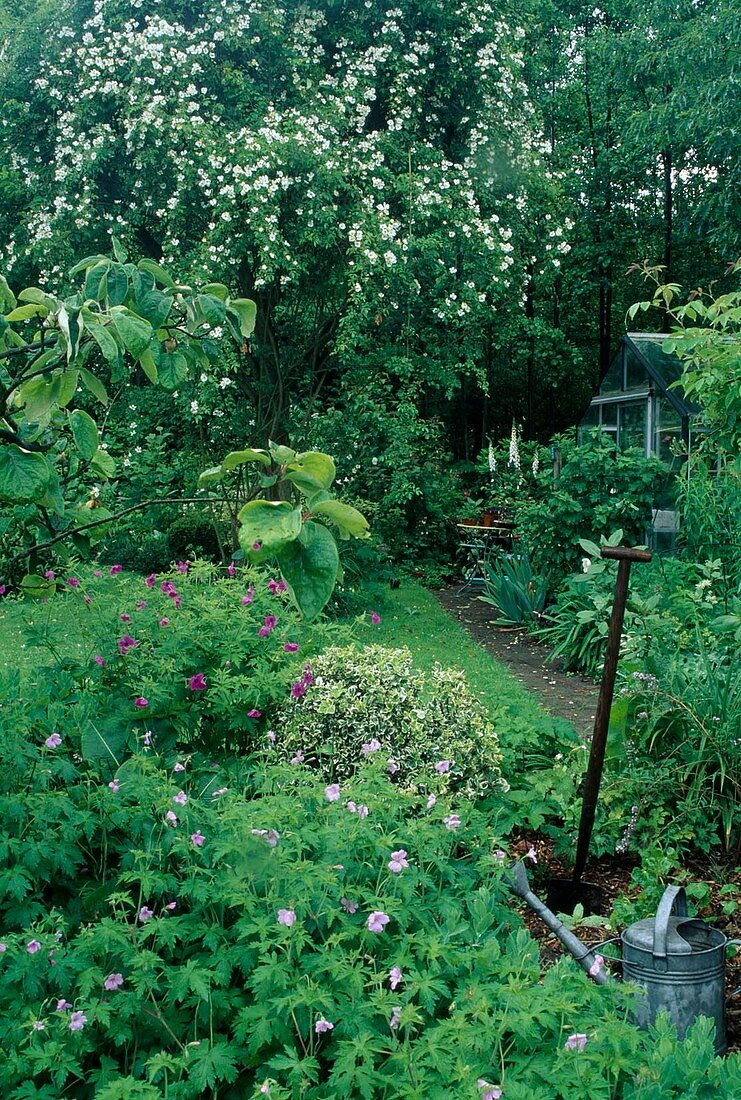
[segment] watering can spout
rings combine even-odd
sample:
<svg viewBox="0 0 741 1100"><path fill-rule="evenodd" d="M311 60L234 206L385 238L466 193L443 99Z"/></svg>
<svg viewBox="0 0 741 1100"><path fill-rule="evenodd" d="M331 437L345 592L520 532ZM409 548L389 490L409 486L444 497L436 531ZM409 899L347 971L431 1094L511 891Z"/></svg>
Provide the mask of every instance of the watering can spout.
<svg viewBox="0 0 741 1100"><path fill-rule="evenodd" d="M503 880L510 891L523 900L555 934L579 964L598 985L607 984L611 979L599 962L596 954L579 940L574 934L531 890L526 870L523 862L519 861L511 865Z"/></svg>

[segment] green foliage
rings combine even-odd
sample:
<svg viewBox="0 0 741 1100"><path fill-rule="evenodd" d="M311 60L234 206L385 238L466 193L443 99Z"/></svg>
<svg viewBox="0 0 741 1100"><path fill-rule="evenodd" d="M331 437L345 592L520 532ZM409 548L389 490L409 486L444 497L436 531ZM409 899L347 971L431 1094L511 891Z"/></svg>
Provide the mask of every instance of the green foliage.
<svg viewBox="0 0 741 1100"><path fill-rule="evenodd" d="M83 503L96 481L113 479L118 468L92 417L84 408L72 408L78 389L86 391L90 404L109 405L108 389L120 385L138 366L151 383L171 391L195 369L208 366L219 350L212 330L223 325L240 345L250 333L240 300L223 299L175 282L165 270L151 261L129 262L119 242L113 238L113 258L94 254L72 267L70 279L79 275L77 292L59 298L35 286L21 290L17 300L3 278L3 315L0 319L0 501L12 505L33 505L26 513L13 513L22 540L34 542L41 531L55 537L68 528L72 534L90 520Z"/></svg>
<svg viewBox="0 0 741 1100"><path fill-rule="evenodd" d="M331 801L313 774L260 759L220 764L148 750L133 757L112 779L80 764L66 735L53 748L45 745L64 713L40 683L33 697L20 697L5 673L5 693L14 703L0 712L0 811L2 815L0 1005L8 1027L0 1081L5 1094L55 1096L218 1098L358 1095L386 1100L481 1096L481 1080L497 1083L515 1100L592 1100L596 1097L653 1097L647 1086L661 1081L665 1097L677 1095L679 1069L685 1088L711 1087L718 1100L731 1100L738 1059L715 1060L708 1026L700 1023L681 1045L664 1021L647 1037L625 1019L631 994L618 985L599 989L567 958L544 972L534 942L520 925L503 884L499 840L475 808L443 797L430 811L420 796L400 789L371 761ZM574 1034L587 1036L583 1052L566 1049ZM345 799L368 807L368 817L347 811Z"/></svg>
<svg viewBox="0 0 741 1100"><path fill-rule="evenodd" d="M203 562L179 563L176 573L153 574L134 583L119 578L120 564L103 573L86 571L59 585L71 589L65 599L79 602L78 632L88 646L82 659L69 657L65 638L39 628L31 637L33 644L47 649L55 660L47 673L53 680L62 668L72 680L67 690L68 725L86 759L104 760L112 770L145 738L154 739L155 744L195 751L246 750L261 742L272 711L321 640L346 636L340 626L314 626L310 636L283 595L280 583L257 568L241 569L234 577L219 578L220 569Z"/></svg>
<svg viewBox="0 0 741 1100"><path fill-rule="evenodd" d="M557 583L577 567L580 554L580 539L596 540L606 531L622 529L626 545L636 545L645 542L645 533L667 472L663 464L656 458L647 459L639 451L616 452L614 446L602 435L595 433L589 441L579 445L563 442L563 464L558 484L554 486L550 469L539 474L540 493L516 509L516 526L534 567L539 572L548 572L553 582Z"/></svg>
<svg viewBox="0 0 741 1100"><path fill-rule="evenodd" d="M204 488L232 475L231 497L228 506L234 522L239 524L238 536L242 554L252 562L275 558L293 603L308 620L316 618L329 601L341 571L339 552L335 537L325 524L336 528L339 539L346 541L352 538L366 539L370 535L368 521L357 509L331 496L328 491L335 478L335 465L331 457L321 452L309 451L299 453L288 447L270 442L267 450L246 449L228 454L218 467L212 467L200 475L199 487ZM240 508L240 502L262 489L282 496L278 499L248 499ZM255 478L247 474L244 467L254 462L261 468Z"/></svg>
<svg viewBox="0 0 741 1100"><path fill-rule="evenodd" d="M675 283L661 283L664 267L645 265L639 268L645 278L655 285L652 300L636 303L627 311L630 317L652 308L660 308L668 314L673 324L672 333L662 345L664 352L678 355L686 367L679 383L686 397L700 406L705 423L718 447L736 459L741 447L741 290L737 289L717 296L713 282L707 289L701 287L692 291L685 303L680 302L681 287ZM728 272L741 274L741 259Z"/></svg>
<svg viewBox="0 0 741 1100"><path fill-rule="evenodd" d="M700 454L690 457L681 477L677 479L677 504L681 518L678 542L683 556L691 561L720 560L730 585L741 584L741 458L723 461L720 466L708 456Z"/></svg>
<svg viewBox="0 0 741 1100"><path fill-rule="evenodd" d="M204 557L219 561L222 555L222 546L229 543L224 530L220 532L213 518L198 511L193 510L181 515L168 526L166 538L171 561L189 557Z"/></svg>
<svg viewBox="0 0 741 1100"><path fill-rule="evenodd" d="M429 677L413 668L410 651L370 645L359 651L354 648L331 648L312 661L313 684L283 707L278 723L281 728L280 744L284 755L298 756L330 779L352 776L366 755L380 753L398 782L428 790L432 786L464 791L471 798L501 787L497 734L482 706L469 689L464 672L435 666ZM435 765L440 764L442 771L436 776Z"/></svg>
<svg viewBox="0 0 741 1100"><path fill-rule="evenodd" d="M545 607L549 587L547 577L534 575L526 555L502 555L493 562L487 562L487 575L483 592L479 598L493 606L499 615L495 621L500 625L513 626L539 622Z"/></svg>

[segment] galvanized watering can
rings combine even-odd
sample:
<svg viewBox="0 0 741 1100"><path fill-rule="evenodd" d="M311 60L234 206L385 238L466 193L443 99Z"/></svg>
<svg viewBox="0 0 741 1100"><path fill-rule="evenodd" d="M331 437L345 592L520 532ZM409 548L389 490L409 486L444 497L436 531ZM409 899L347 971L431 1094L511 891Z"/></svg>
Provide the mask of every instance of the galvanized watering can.
<svg viewBox="0 0 741 1100"><path fill-rule="evenodd" d="M507 882L511 891L524 900L554 932L584 969L601 985L610 978L596 963L596 952L609 943L622 943L623 979L644 989L634 1011L637 1024L644 1028L654 1021L659 1012L668 1012L682 1039L698 1016L707 1016L715 1022L715 1048L718 1055L726 1051L724 989L725 967L725 950L730 945L741 945L741 940L730 940L721 932L700 919L688 917L684 887L670 886L664 892L655 917L638 921L625 929L619 938L588 948L531 892L523 864L519 863L511 867ZM741 992L741 988L733 991L731 997Z"/></svg>

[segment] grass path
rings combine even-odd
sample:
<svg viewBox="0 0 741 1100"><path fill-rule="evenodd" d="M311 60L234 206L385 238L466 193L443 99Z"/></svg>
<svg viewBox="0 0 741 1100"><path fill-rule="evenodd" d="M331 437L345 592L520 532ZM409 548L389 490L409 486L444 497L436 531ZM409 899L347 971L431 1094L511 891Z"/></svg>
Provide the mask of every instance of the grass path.
<svg viewBox="0 0 741 1100"><path fill-rule="evenodd" d="M468 631L447 614L435 597L421 586L408 582L395 591L389 590L383 596L383 605L376 608L382 621L374 625L368 620L357 629L358 643L374 643L389 646L406 646L411 650L415 665L426 672L436 664L464 669L472 688L489 709L506 706L524 718L539 718L541 723L546 713L534 695L519 683L507 669L478 645ZM564 720L554 719L557 724Z"/></svg>

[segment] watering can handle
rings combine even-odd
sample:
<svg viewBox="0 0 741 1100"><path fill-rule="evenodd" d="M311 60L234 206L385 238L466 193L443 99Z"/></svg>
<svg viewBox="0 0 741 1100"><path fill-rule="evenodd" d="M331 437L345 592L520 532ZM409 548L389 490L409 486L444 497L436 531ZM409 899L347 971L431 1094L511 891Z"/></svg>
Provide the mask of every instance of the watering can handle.
<svg viewBox="0 0 741 1100"><path fill-rule="evenodd" d="M668 886L663 894L657 910L654 927L653 955L664 963L662 968L666 968L668 920L672 912L676 911L677 916L687 916L687 902L684 887L680 886Z"/></svg>
<svg viewBox="0 0 741 1100"><path fill-rule="evenodd" d="M726 946L731 945L741 947L741 939L732 939L727 942ZM731 998L738 996L741 992L741 986L736 989L731 991L728 997Z"/></svg>

